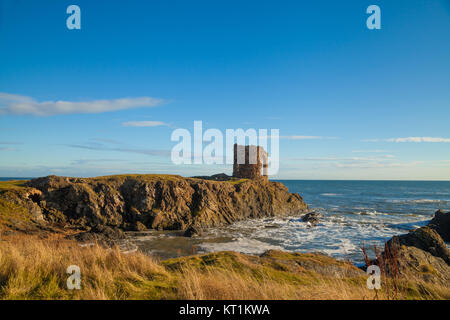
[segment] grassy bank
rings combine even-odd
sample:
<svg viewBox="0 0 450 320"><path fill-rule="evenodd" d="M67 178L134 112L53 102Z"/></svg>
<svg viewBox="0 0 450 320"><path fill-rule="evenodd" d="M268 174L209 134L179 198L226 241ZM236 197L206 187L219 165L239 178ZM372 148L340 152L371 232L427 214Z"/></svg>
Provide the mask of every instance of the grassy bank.
<svg viewBox="0 0 450 320"><path fill-rule="evenodd" d="M317 254L294 254L276 251L272 251L261 257L252 256L229 252L216 253L159 261L138 252L128 254L122 253L116 248L108 249L98 246L82 247L76 242L58 239L39 240L35 237L19 235L15 236L3 237L0 242L0 299L374 299L374 292L366 288L366 275L347 263ZM449 289L423 284L411 283L404 298L425 299L450 299ZM81 271L81 290L68 290L66 284L68 276L66 272L68 265L78 265ZM383 292L379 292L378 297L383 299Z"/></svg>

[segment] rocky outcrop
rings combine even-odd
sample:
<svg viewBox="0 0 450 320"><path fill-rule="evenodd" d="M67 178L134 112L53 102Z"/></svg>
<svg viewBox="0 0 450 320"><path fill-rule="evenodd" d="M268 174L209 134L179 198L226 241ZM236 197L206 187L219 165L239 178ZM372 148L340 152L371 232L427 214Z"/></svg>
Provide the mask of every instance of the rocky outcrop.
<svg viewBox="0 0 450 320"><path fill-rule="evenodd" d="M448 287L450 286L450 266L441 258L437 257L426 251L413 246L401 246L398 250L396 259L398 262L398 268L405 277L410 280L419 280Z"/></svg>
<svg viewBox="0 0 450 320"><path fill-rule="evenodd" d="M437 210L433 218L428 225L431 228L437 232L442 238L445 242L450 242L450 212L445 212L442 210Z"/></svg>
<svg viewBox="0 0 450 320"><path fill-rule="evenodd" d="M308 223L308 226L313 227L311 226L315 226L320 222L319 218L321 217L321 214L316 212L310 212L301 217L302 221Z"/></svg>
<svg viewBox="0 0 450 320"><path fill-rule="evenodd" d="M186 237L194 237L201 236L203 232L202 228L198 226L194 225L190 225L185 231L183 235Z"/></svg>
<svg viewBox="0 0 450 320"><path fill-rule="evenodd" d="M446 226L445 214L435 216L428 225L411 231L407 234L393 237L386 245L386 249L376 263L379 264L381 258L388 274L392 273L392 269L399 270L404 276L415 279L448 287L450 282L450 251L441 236L436 230L445 230Z"/></svg>
<svg viewBox="0 0 450 320"><path fill-rule="evenodd" d="M447 247L443 240L437 232L427 226L412 231L407 234L402 235L398 236L394 236L388 243L389 244L397 243L400 245L411 247L415 247L422 250L427 252L436 257L443 259L446 263L450 265L450 251Z"/></svg>
<svg viewBox="0 0 450 320"><path fill-rule="evenodd" d="M191 230L227 224L243 219L304 213L309 209L299 194L291 194L283 184L262 179L231 181L216 181L168 175L127 175L92 178L74 178L51 176L30 180L27 184L29 190L34 190L31 202L39 208L46 221L93 231L100 226L104 226L126 230L141 230L145 228L163 230L185 230L192 226Z"/></svg>

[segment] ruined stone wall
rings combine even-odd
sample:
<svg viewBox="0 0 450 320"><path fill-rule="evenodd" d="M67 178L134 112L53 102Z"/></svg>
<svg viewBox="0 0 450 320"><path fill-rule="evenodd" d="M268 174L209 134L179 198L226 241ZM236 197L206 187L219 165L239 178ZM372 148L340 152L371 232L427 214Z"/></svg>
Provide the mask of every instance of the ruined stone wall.
<svg viewBox="0 0 450 320"><path fill-rule="evenodd" d="M267 153L265 152L263 147L251 145L252 146L245 146L234 144L234 155L233 176L237 178L255 179L261 177L267 177ZM264 167L264 173L261 172Z"/></svg>

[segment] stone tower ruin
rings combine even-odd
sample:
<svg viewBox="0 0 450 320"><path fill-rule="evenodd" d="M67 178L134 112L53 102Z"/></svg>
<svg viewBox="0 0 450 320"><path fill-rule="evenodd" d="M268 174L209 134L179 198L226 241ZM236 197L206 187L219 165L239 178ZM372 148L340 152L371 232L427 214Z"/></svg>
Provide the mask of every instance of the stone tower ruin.
<svg viewBox="0 0 450 320"><path fill-rule="evenodd" d="M233 177L239 178L252 179L263 177L267 179L268 173L268 155L264 148L260 146L253 146L255 145L246 146L234 144L234 156L233 173Z"/></svg>

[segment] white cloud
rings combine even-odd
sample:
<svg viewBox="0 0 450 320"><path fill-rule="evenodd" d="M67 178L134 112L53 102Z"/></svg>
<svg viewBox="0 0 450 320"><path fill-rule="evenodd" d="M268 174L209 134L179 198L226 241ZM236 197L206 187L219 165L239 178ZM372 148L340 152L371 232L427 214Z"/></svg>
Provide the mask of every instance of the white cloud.
<svg viewBox="0 0 450 320"><path fill-rule="evenodd" d="M39 102L30 97L5 93L0 93L0 114L10 114L21 115L30 114L40 116L48 116L62 114L99 113L123 110L141 107L154 107L162 104L164 101L161 99L146 97L125 98L109 100L96 100L76 102L70 101L47 101Z"/></svg>
<svg viewBox="0 0 450 320"><path fill-rule="evenodd" d="M422 142L441 143L450 143L450 138L434 137L408 137L404 138L392 138L387 140L390 142L395 142L399 143L406 142Z"/></svg>
<svg viewBox="0 0 450 320"><path fill-rule="evenodd" d="M167 126L169 125L164 122L158 121L128 121L130 122L126 122L122 123L123 126L132 127L152 127L163 126Z"/></svg>
<svg viewBox="0 0 450 320"><path fill-rule="evenodd" d="M132 153L141 154L153 156L166 157L170 157L170 150L160 149L145 149L132 147L118 142L113 141L111 142L106 139L90 139L95 142L90 142L82 144L66 144L67 147L82 149L98 151L110 151Z"/></svg>
<svg viewBox="0 0 450 320"><path fill-rule="evenodd" d="M281 139L296 140L308 140L325 139L337 139L337 137L333 137L315 136L307 136L297 135L294 135L290 136L280 136Z"/></svg>
<svg viewBox="0 0 450 320"><path fill-rule="evenodd" d="M378 162L356 163L338 163L334 165L338 168L361 168L365 169L376 168L400 168L415 167L425 163L422 161L412 161L410 162Z"/></svg>
<svg viewBox="0 0 450 320"><path fill-rule="evenodd" d="M422 142L437 143L450 143L450 138L434 137L402 137L398 138L380 139L367 139L362 141L367 142L393 142L398 143L411 142L418 143Z"/></svg>
<svg viewBox="0 0 450 320"><path fill-rule="evenodd" d="M390 151L378 149L376 150L353 150L352 153L385 153Z"/></svg>
<svg viewBox="0 0 450 320"><path fill-rule="evenodd" d="M292 160L307 161L339 161L356 162L360 162L381 161L387 161L393 158L395 158L395 156L391 155L381 155L383 156L375 157L319 157L299 158L295 158Z"/></svg>

